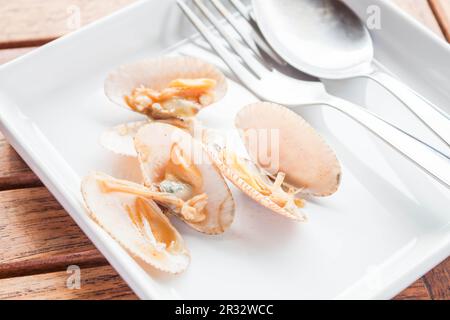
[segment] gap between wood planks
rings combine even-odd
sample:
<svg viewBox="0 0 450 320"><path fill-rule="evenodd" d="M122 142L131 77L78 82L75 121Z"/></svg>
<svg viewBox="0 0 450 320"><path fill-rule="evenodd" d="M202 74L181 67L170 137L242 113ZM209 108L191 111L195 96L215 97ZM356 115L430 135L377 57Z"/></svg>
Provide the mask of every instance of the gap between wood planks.
<svg viewBox="0 0 450 320"><path fill-rule="evenodd" d="M109 298L120 299L124 298L129 299L136 298L128 287L89 240L46 188L42 187L4 191L0 192L0 299L68 298L84 299L88 298L92 299ZM66 270L72 265L79 267L83 284L80 290L69 290L66 285L66 281L70 276Z"/></svg>
<svg viewBox="0 0 450 320"><path fill-rule="evenodd" d="M43 258L38 258L15 262L4 263L0 263L0 279L12 278L47 273L51 273L65 270L71 265L75 265L83 269L88 268L110 265L109 264L99 251L95 250L86 251L66 254Z"/></svg>
<svg viewBox="0 0 450 320"><path fill-rule="evenodd" d="M0 278L13 277L41 273L65 270L68 265L75 264L86 267L106 265L106 261L76 224L45 187L32 188L4 191L0 192L0 249Z"/></svg>

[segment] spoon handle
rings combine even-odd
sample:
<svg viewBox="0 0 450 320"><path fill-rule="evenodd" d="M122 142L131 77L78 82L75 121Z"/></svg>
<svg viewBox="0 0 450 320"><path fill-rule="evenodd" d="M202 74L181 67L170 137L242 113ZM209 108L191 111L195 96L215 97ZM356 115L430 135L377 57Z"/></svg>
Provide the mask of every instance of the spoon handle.
<svg viewBox="0 0 450 320"><path fill-rule="evenodd" d="M366 75L371 79L375 81L385 88L395 96L427 126L450 147L450 116L446 114L425 98L417 93L400 81L385 72L375 71L373 73Z"/></svg>
<svg viewBox="0 0 450 320"><path fill-rule="evenodd" d="M385 121L369 111L348 101L332 96L328 96L324 103L344 113L357 121L376 135L382 139L398 151L433 177L450 189L450 158L426 144Z"/></svg>

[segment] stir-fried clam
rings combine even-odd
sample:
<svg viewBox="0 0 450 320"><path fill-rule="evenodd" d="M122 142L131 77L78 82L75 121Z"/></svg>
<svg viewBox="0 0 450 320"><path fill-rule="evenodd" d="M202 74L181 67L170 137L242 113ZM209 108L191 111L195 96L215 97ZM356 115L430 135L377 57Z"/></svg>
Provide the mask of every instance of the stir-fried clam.
<svg viewBox="0 0 450 320"><path fill-rule="evenodd" d="M135 144L144 178L145 185L159 192L162 197L154 200L163 205L195 229L208 234L216 234L224 232L232 223L234 216L234 202L232 195L219 170L204 149L201 143L194 139L186 132L176 127L156 122L144 126L135 137Z"/></svg>
<svg viewBox="0 0 450 320"><path fill-rule="evenodd" d="M190 260L190 256L180 235L154 201L154 193L149 189L141 185L126 181L116 179L101 173L93 173L83 180L82 187L82 192L86 206L92 218L134 257L163 271L173 273L179 273L186 269Z"/></svg>
<svg viewBox="0 0 450 320"><path fill-rule="evenodd" d="M136 152L134 144L134 138L139 129L150 122L147 120L143 120L141 121L131 122L119 125L114 127L107 130L101 135L100 140L101 145L107 149L112 151L118 154L128 156L136 156Z"/></svg>
<svg viewBox="0 0 450 320"><path fill-rule="evenodd" d="M165 214L171 214L181 219L195 230L208 234L220 234L229 228L234 218L235 203L222 174L251 198L275 212L295 220L305 221L306 217L302 210L306 202L299 197L303 195L325 196L333 194L339 187L341 172L339 163L334 153L312 127L296 114L284 107L269 103L256 103L245 107L237 114L235 122L248 153L248 157L241 157L214 135L212 130L205 130L201 142L190 135L196 123L195 117L201 109L221 99L225 94L227 87L225 76L214 67L198 59L183 57L166 57L157 59L148 59L120 67L109 75L105 83L105 91L111 101L128 109L146 116L145 120L123 124L109 130L103 134L101 141L104 146L119 154L137 156L144 181L142 185L114 178L101 173L94 173L83 179L82 192L87 209L94 220L136 258L161 270L172 273L182 272L189 264L190 256L182 238ZM276 132L277 141L271 140L267 135ZM261 154L269 157L269 167L266 158L260 159Z"/></svg>
<svg viewBox="0 0 450 320"><path fill-rule="evenodd" d="M332 195L339 187L341 175L341 167L335 153L313 127L297 114L286 107L266 102L258 102L245 107L236 115L235 124L240 133L251 159L261 167L266 167L259 155L263 154L275 157L278 163L276 171L286 173L285 184L297 189L301 189L302 193L320 197ZM279 142L275 145L268 143L264 135L253 135L254 132L276 133Z"/></svg>
<svg viewBox="0 0 450 320"><path fill-rule="evenodd" d="M196 230L209 234L223 233L232 223L234 216L234 200L219 170L206 153L201 143L179 128L166 124L155 122L141 127L134 138L146 186L116 179L101 173L94 173L85 178L82 184L82 191L86 206L93 219L134 256L161 270L174 273L182 272L189 264L189 255L181 237L168 220L161 209L178 217Z"/></svg>
<svg viewBox="0 0 450 320"><path fill-rule="evenodd" d="M127 104L132 110L146 115L150 118L156 120L169 120L195 116L199 112L202 107L212 104L215 100L214 88L216 87L217 81L213 79L199 78L197 79L176 79L170 82L167 87L159 91L142 85L132 91L130 95L125 96L125 100Z"/></svg>
<svg viewBox="0 0 450 320"><path fill-rule="evenodd" d="M298 115L284 107L269 103L256 103L243 108L236 117L236 126L240 131L251 160L247 160L238 156L225 145L217 142L212 134L206 141L212 157L223 173L231 182L256 201L275 212L296 220L305 221L306 217L301 210L304 206L304 200L297 198L301 194L310 194L320 196L325 196L334 193L338 187L341 173L339 163L334 153L312 127L308 124ZM276 168L266 168L261 160L260 154L268 156L271 164L277 164ZM277 141L271 141L268 135L276 133Z"/></svg>
<svg viewBox="0 0 450 320"><path fill-rule="evenodd" d="M154 59L148 59L122 66L110 74L105 82L105 93L112 102L133 111L147 116L148 121L155 121L167 123L191 132L196 123L195 117L201 109L218 101L225 95L227 88L226 78L220 71L213 66L199 59L187 57L165 57ZM124 124L109 130L103 134L101 141L104 146L118 154L136 156L130 144L130 138L133 134L133 129L123 134L123 128L130 127L130 124ZM139 124L145 125L144 121Z"/></svg>
<svg viewBox="0 0 450 320"><path fill-rule="evenodd" d="M282 172L278 172L275 179L256 166L254 163L238 156L225 148L219 152L219 161L223 170L224 174L228 176L232 182L248 195L265 206L278 213L296 220L306 220L306 217L301 210L304 206L304 201L295 197L303 189L297 189L286 185L284 182L286 174Z"/></svg>

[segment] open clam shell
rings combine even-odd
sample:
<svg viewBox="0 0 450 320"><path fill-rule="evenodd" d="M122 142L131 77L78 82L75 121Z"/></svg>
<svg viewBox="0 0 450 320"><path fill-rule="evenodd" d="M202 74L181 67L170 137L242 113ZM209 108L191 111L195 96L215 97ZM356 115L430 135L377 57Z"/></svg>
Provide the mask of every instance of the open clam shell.
<svg viewBox="0 0 450 320"><path fill-rule="evenodd" d="M189 79L206 78L216 80L216 86L214 90L214 102L218 101L223 98L227 90L227 82L224 74L212 65L202 60L191 57L163 57L159 58L151 58L124 65L109 74L104 85L105 92L109 99L116 104L129 109L124 97L130 94L136 88L142 85L155 90L160 91L167 87L170 82L176 79Z"/></svg>
<svg viewBox="0 0 450 320"><path fill-rule="evenodd" d="M251 198L260 204L274 212L294 220L304 222L308 219L301 209L297 209L294 211L289 211L283 208L268 197L259 192L252 186L243 179L241 177L237 171L228 165L220 155L220 151L210 149L210 153L214 161L224 175L238 188ZM248 170L256 175L260 174L258 169L253 162L245 160Z"/></svg>
<svg viewBox="0 0 450 320"><path fill-rule="evenodd" d="M107 232L117 241L134 257L162 271L172 273L180 273L186 269L190 261L190 256L180 235L160 209L155 202L143 196L138 195L141 191L144 195L148 189L143 186L126 181L119 180L102 173L92 173L82 181L82 193L86 207L91 217ZM120 188L134 190L137 192L122 192ZM117 190L110 186L118 186Z"/></svg>
<svg viewBox="0 0 450 320"><path fill-rule="evenodd" d="M155 122L147 125L140 129L135 138L135 143L144 178L144 182L147 186L152 187L158 186L164 180L167 173L168 165L173 162L173 148L175 144L186 157L190 165L191 171L195 171L195 175L199 178L196 183L194 195L199 193L206 194L207 198L207 203L204 210L205 214L205 220L198 222L188 221L180 216L186 223L198 231L209 234L219 234L224 232L231 224L234 218L235 206L232 195L220 171L212 161L200 142L194 139L186 132L173 126L161 123Z"/></svg>
<svg viewBox="0 0 450 320"><path fill-rule="evenodd" d="M285 107L271 103L259 102L244 107L236 116L235 125L240 130L243 141L252 160L260 166L264 168L260 155L270 155L277 165L275 171L286 173L286 183L307 193L316 196L327 196L336 192L340 183L341 173L341 167L334 152L323 139L302 117ZM278 144L267 143L268 139L267 134L274 134L278 136Z"/></svg>
<svg viewBox="0 0 450 320"><path fill-rule="evenodd" d="M114 127L107 130L101 135L100 140L101 145L105 148L115 153L120 155L133 157L137 157L137 155L134 144L134 138L139 129L150 122L147 119L142 121L132 122L119 125Z"/></svg>
<svg viewBox="0 0 450 320"><path fill-rule="evenodd" d="M141 127L153 121L149 119L147 120L126 123L115 126L104 131L100 138L100 143L103 147L116 154L136 158L137 154L134 143L134 138ZM188 119L181 119L159 120L158 122L170 124L178 127L193 135L195 129L201 127L199 120L193 118Z"/></svg>

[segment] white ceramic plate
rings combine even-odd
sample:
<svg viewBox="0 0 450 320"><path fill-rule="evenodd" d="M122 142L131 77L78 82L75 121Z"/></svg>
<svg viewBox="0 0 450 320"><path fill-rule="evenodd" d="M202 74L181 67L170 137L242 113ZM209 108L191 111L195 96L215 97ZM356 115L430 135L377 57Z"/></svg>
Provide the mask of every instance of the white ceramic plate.
<svg viewBox="0 0 450 320"><path fill-rule="evenodd" d="M79 189L81 178L92 170L101 170L119 177L136 179L136 172L126 168L134 168L134 161L114 156L99 146L98 137L105 128L139 117L110 103L103 93L103 81L109 71L122 63L167 52L180 51L214 60L211 56L188 41L179 42L195 32L172 1L149 0L140 2L68 36L53 42L0 68L0 127L11 143L130 286L142 298L209 299L226 298L308 299L315 298L391 298L450 254L450 193L352 121L333 111L317 108L306 108L299 110L327 139L334 148L343 164L344 173L341 189L334 197L312 200L307 207L310 223L298 224L272 214L233 189L237 204L237 218L230 231L221 236L211 237L199 234L180 223L176 223L192 253L192 265L183 275L172 276L141 268L126 252L89 218L84 209ZM377 58L383 66L397 74L410 85L449 112L450 50L446 44L385 1L346 0L363 17L367 3L377 3L382 11L383 29L374 33ZM363 104L441 148L436 140L392 97L374 84L353 80L327 83L329 90L352 101ZM208 126L230 127L234 113L243 105L256 99L240 86L230 80L231 88L226 99L201 116Z"/></svg>

